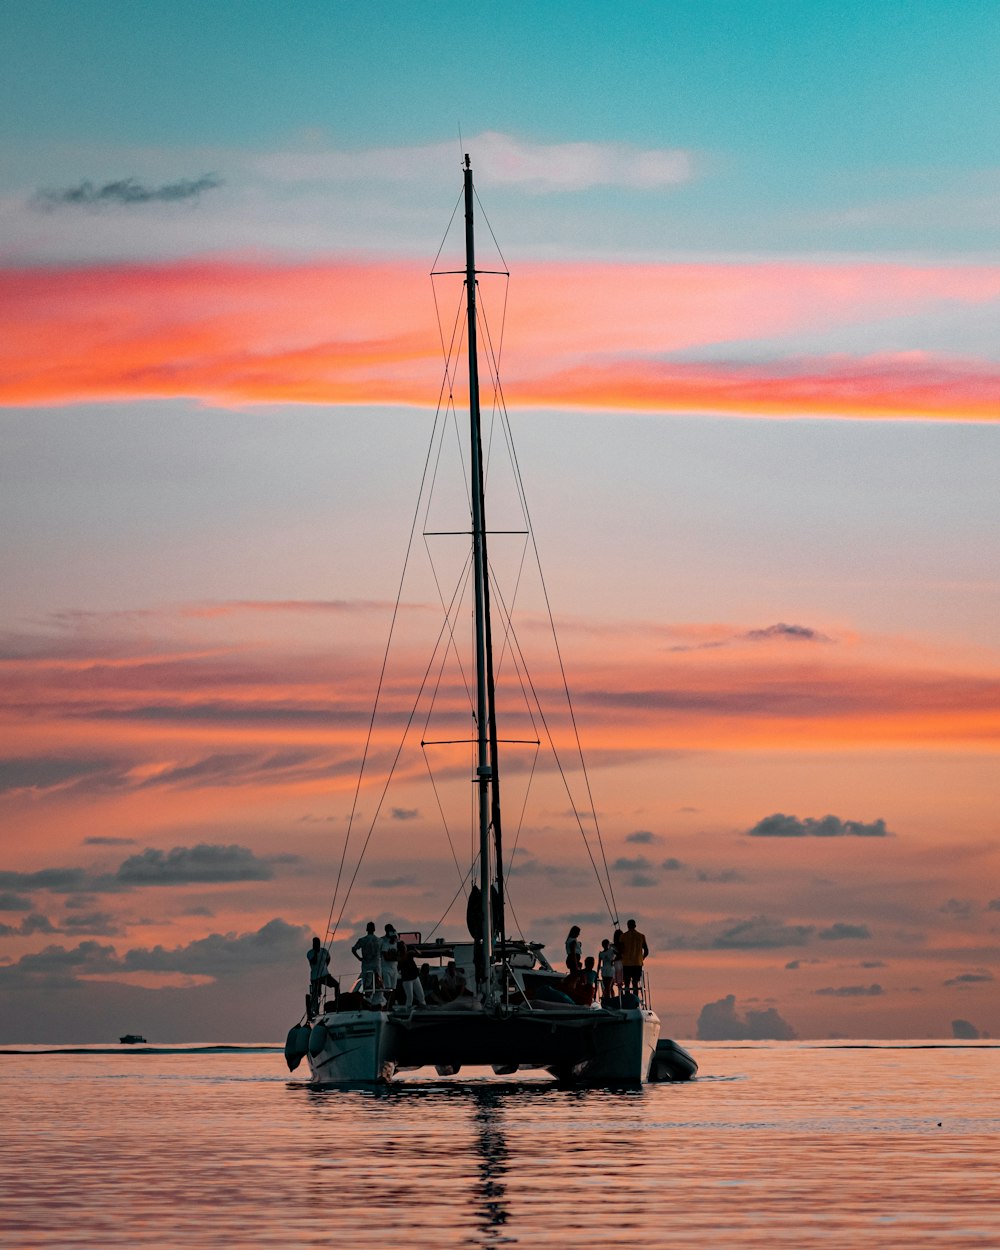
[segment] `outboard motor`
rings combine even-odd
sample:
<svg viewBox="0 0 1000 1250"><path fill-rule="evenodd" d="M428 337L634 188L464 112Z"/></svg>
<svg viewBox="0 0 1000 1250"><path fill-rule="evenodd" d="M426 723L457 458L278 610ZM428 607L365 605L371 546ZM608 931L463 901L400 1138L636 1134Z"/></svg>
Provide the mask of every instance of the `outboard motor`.
<svg viewBox="0 0 1000 1250"><path fill-rule="evenodd" d="M298 1067L308 1050L310 1031L308 1025L296 1025L289 1030L286 1040L284 1051L286 1061L289 1071L293 1071Z"/></svg>

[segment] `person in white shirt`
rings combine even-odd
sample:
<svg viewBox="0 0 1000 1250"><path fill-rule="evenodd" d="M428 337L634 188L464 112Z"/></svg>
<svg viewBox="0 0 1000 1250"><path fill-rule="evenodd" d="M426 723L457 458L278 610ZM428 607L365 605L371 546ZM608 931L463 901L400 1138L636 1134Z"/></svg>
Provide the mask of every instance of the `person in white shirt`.
<svg viewBox="0 0 1000 1250"><path fill-rule="evenodd" d="M392 924L386 923L385 928L385 934L380 940L381 973L383 986L390 1004L394 995L398 978L399 943L397 933Z"/></svg>
<svg viewBox="0 0 1000 1250"><path fill-rule="evenodd" d="M366 934L358 938L351 950L361 963L362 993L372 993L380 987L382 970L380 941L375 932L375 923L370 921L366 926Z"/></svg>
<svg viewBox="0 0 1000 1250"><path fill-rule="evenodd" d="M615 965L617 957L617 951L608 939L602 939L602 948L598 956L599 968L603 991L603 998L604 1002L610 1002L614 996L615 978Z"/></svg>

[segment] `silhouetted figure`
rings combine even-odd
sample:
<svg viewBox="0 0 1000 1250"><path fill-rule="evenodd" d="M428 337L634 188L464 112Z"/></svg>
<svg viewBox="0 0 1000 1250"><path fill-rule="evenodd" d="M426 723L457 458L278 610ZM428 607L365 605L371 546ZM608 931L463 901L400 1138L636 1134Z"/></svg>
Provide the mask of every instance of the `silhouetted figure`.
<svg viewBox="0 0 1000 1250"><path fill-rule="evenodd" d="M598 956L598 968L602 985L602 1001L606 1003L610 1002L614 995L616 950L608 939L602 939L602 948Z"/></svg>
<svg viewBox="0 0 1000 1250"><path fill-rule="evenodd" d="M622 959L622 944L623 934L620 929L616 929L613 934L612 945L615 950L614 971L614 976L616 993L620 995L624 988L624 975Z"/></svg>
<svg viewBox="0 0 1000 1250"><path fill-rule="evenodd" d="M407 949L404 943L399 942L399 974L404 992L406 1006L412 1010L415 1001L421 1006L426 1006L426 1001L423 986L420 980L419 971L414 957Z"/></svg>
<svg viewBox="0 0 1000 1250"><path fill-rule="evenodd" d="M351 950L361 963L362 992L373 993L381 985L381 947L380 940L376 935L374 922L369 921L366 926L366 934L357 940Z"/></svg>
<svg viewBox="0 0 1000 1250"><path fill-rule="evenodd" d="M442 1002L446 1003L454 1001L461 994L465 992L465 980L464 975L460 978L454 961L449 961L446 966L445 972L438 985L438 994Z"/></svg>
<svg viewBox="0 0 1000 1250"><path fill-rule="evenodd" d="M593 1003L596 999L598 982L598 974L595 967L595 958L592 956L587 956L584 962L584 968L581 976L586 990L588 1005Z"/></svg>
<svg viewBox="0 0 1000 1250"><path fill-rule="evenodd" d="M581 929L575 925L570 928L565 945L567 967L570 973L577 972L582 968L582 943L580 939Z"/></svg>
<svg viewBox="0 0 1000 1250"><path fill-rule="evenodd" d="M328 949L322 946L320 939L317 935L312 941L312 946L307 952L307 959L310 965L310 989L308 1001L308 1010L310 1015L316 1014L323 986L337 984L329 974L330 955Z"/></svg>
<svg viewBox="0 0 1000 1250"><path fill-rule="evenodd" d="M636 921L630 918L625 932L622 937L620 946L622 958L625 990L633 989L638 994L642 978L642 967L644 959L648 957L649 951L645 937L636 927Z"/></svg>
<svg viewBox="0 0 1000 1250"><path fill-rule="evenodd" d="M398 976L398 937L393 924L387 923L385 927L385 935L380 940L381 977L388 1000L391 1004L396 987Z"/></svg>

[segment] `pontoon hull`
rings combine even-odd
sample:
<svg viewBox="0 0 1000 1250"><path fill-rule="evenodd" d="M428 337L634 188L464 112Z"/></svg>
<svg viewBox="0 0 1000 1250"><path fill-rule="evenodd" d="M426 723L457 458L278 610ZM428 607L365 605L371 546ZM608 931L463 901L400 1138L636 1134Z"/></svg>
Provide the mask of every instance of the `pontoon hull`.
<svg viewBox="0 0 1000 1250"><path fill-rule="evenodd" d="M615 1011L563 1008L494 1014L479 1010L428 1009L388 1014L368 1011L329 1013L314 1030L308 1058L313 1084L328 1086L387 1081L399 1070L430 1067L447 1072L473 1066L489 1066L511 1074L519 1068L545 1068L559 1079L582 1084L638 1084L647 1081L660 1029L655 1013L638 1009Z"/></svg>

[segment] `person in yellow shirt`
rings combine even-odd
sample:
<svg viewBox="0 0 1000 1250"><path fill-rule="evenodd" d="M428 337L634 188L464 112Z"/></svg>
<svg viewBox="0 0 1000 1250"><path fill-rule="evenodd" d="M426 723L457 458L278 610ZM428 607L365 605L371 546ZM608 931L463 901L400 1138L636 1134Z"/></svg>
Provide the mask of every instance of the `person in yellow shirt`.
<svg viewBox="0 0 1000 1250"><path fill-rule="evenodd" d="M644 959L650 954L645 936L637 929L635 919L628 919L626 931L622 936L620 947L624 978L624 987L626 991L632 988L638 993L642 978L642 967Z"/></svg>

